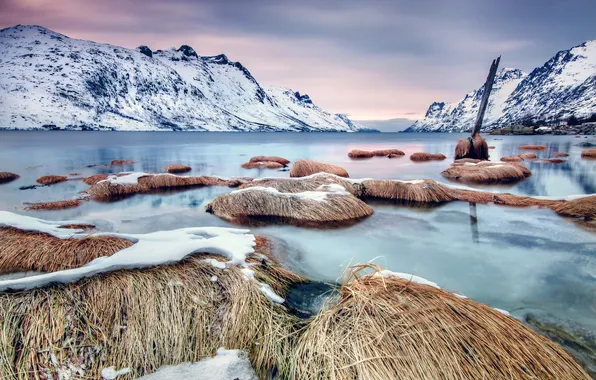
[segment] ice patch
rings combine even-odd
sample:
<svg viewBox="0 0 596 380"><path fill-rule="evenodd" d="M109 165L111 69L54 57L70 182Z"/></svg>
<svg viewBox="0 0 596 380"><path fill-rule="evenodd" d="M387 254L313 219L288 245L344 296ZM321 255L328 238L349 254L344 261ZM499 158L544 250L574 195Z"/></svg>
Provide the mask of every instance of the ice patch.
<svg viewBox="0 0 596 380"><path fill-rule="evenodd" d="M275 293L271 287L267 284L261 283L260 289L263 294L269 299L273 302L278 303L280 304L285 302L284 298L281 297Z"/></svg>
<svg viewBox="0 0 596 380"><path fill-rule="evenodd" d="M138 380L228 380L232 379L245 380L256 380L258 379L245 352L240 350L228 350L220 347L214 357L209 357L197 362L191 363L189 362L171 366L164 366L159 368L155 373L141 377Z"/></svg>
<svg viewBox="0 0 596 380"><path fill-rule="evenodd" d="M102 369L101 374L102 378L106 380L113 380L117 378L118 376L122 375L127 374L131 371L130 368L124 368L116 371L114 366L113 366Z"/></svg>

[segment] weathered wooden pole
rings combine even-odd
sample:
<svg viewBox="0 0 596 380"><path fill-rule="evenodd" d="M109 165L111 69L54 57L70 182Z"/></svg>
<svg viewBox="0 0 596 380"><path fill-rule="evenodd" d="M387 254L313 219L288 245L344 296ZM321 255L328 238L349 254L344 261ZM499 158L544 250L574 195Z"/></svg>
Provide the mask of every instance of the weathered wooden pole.
<svg viewBox="0 0 596 380"><path fill-rule="evenodd" d="M490 69L489 74L486 81L484 85L484 90L480 105L479 110L472 133L472 137L476 136L479 133L482 126L483 118L488 104L488 100L491 92L499 63L501 58L500 56L492 62Z"/></svg>

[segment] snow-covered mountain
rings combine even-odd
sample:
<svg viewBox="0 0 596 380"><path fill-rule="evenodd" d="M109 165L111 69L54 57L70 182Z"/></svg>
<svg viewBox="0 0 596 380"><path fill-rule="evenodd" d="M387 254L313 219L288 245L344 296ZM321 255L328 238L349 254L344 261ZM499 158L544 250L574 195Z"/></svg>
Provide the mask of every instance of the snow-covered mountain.
<svg viewBox="0 0 596 380"><path fill-rule="evenodd" d="M55 129L176 130L216 131L358 131L360 127L351 122L345 115L331 114L314 105L308 95L286 89L263 88L242 64L230 61L224 54L212 57L200 57L191 46L183 45L178 49L152 51L148 46L141 46L134 50L96 42L73 39L42 27L17 25L0 31L0 129Z"/></svg>
<svg viewBox="0 0 596 380"><path fill-rule="evenodd" d="M498 72L483 123L483 131L516 124L542 121L548 124L559 124L573 115L578 118L587 118L596 112L596 40L591 40L565 51L560 51L542 66L535 69L528 75L517 69L503 69ZM470 131L474 123L483 91L482 85L479 89L467 94L463 100L454 104L439 102L432 103L424 118L414 123L407 131L418 132L465 132Z"/></svg>

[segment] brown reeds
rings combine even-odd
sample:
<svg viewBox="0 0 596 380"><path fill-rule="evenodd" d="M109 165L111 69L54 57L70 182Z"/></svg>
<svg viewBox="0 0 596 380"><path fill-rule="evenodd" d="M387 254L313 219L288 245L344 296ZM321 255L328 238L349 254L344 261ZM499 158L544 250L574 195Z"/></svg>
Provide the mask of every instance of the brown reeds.
<svg viewBox="0 0 596 380"><path fill-rule="evenodd" d="M217 198L207 205L206 211L227 220L241 223L252 218L278 218L287 223L337 223L353 221L373 214L373 210L365 203L349 193L341 194L321 191L317 192L323 199L315 199L302 193L284 193L253 187L222 195Z"/></svg>
<svg viewBox="0 0 596 380"><path fill-rule="evenodd" d="M76 238L61 239L46 233L26 231L10 227L0 227L0 273L8 273L32 271L49 272L80 267L98 257L111 255L134 244L130 240L108 236L92 236Z"/></svg>
<svg viewBox="0 0 596 380"><path fill-rule="evenodd" d="M244 189L252 187L264 187L273 188L283 193L298 193L308 191L314 191L322 188L328 185L332 185L334 184L342 186L345 190L357 196L361 196L361 187L357 183L353 184L345 180L341 177L335 175L324 173L315 176L304 178L305 177L291 178L273 178L257 179L243 184L239 186L239 189Z"/></svg>
<svg viewBox="0 0 596 380"><path fill-rule="evenodd" d="M284 166L289 165L290 161L282 157L276 156L255 156L250 159L249 162L276 162Z"/></svg>
<svg viewBox="0 0 596 380"><path fill-rule="evenodd" d="M351 158L370 158L374 156L374 154L372 151L368 151L356 149L349 151L348 156Z"/></svg>
<svg viewBox="0 0 596 380"><path fill-rule="evenodd" d="M556 157L568 157L569 155L569 154L561 152L556 152L552 154Z"/></svg>
<svg viewBox="0 0 596 380"><path fill-rule="evenodd" d="M130 165L135 163L136 162L132 160L118 159L116 160L112 160L109 165L114 166Z"/></svg>
<svg viewBox="0 0 596 380"><path fill-rule="evenodd" d="M459 140L456 146L455 151L455 159L469 158L476 159L484 160L488 160L489 156L488 150L488 145L484 139L479 135L481 134L477 134L473 137L469 137L466 139Z"/></svg>
<svg viewBox="0 0 596 380"><path fill-rule="evenodd" d="M82 201L78 199L72 199L70 200L57 201L47 202L29 203L23 208L26 210L58 210L79 207Z"/></svg>
<svg viewBox="0 0 596 380"><path fill-rule="evenodd" d="M376 198L393 200L408 203L440 203L454 200L450 192L450 189L430 179L423 180L404 181L394 180L364 180L362 183L362 196L368 198Z"/></svg>
<svg viewBox="0 0 596 380"><path fill-rule="evenodd" d="M537 159L537 155L534 153L522 153L518 155L518 156L524 160L530 160Z"/></svg>
<svg viewBox="0 0 596 380"><path fill-rule="evenodd" d="M0 184L2 184L10 182L20 177L19 175L14 173L8 172L0 172Z"/></svg>
<svg viewBox="0 0 596 380"><path fill-rule="evenodd" d="M264 161L256 162L248 161L250 162L243 163L240 167L247 169L253 169L257 168L262 169L279 169L284 167L284 165L280 163L271 161Z"/></svg>
<svg viewBox="0 0 596 380"><path fill-rule="evenodd" d="M252 179L243 177L226 179L208 176L198 176L194 177L190 176L178 176L170 174L149 174L139 178L136 184L118 184L107 181L98 182L87 189L87 194L96 200L103 201L108 201L139 193L148 193L168 189L185 188L207 186L217 186L236 187Z"/></svg>
<svg viewBox="0 0 596 380"><path fill-rule="evenodd" d="M581 157L587 159L592 159L596 158L596 148L587 148L583 150L581 154Z"/></svg>
<svg viewBox="0 0 596 380"><path fill-rule="evenodd" d="M488 149L494 149L497 147L493 146L488 146Z"/></svg>
<svg viewBox="0 0 596 380"><path fill-rule="evenodd" d="M372 152L374 156L387 156L391 155L398 156L404 156L405 154L404 152L398 149L382 149L380 150L375 150Z"/></svg>
<svg viewBox="0 0 596 380"><path fill-rule="evenodd" d="M83 178L82 181L89 185L94 185L99 182L107 179L108 177L109 176L114 174L95 174L97 175L93 175Z"/></svg>
<svg viewBox="0 0 596 380"><path fill-rule="evenodd" d="M49 185L66 181L68 177L64 176L49 175L47 176L43 176L38 178L36 181L37 182L44 185Z"/></svg>
<svg viewBox="0 0 596 380"><path fill-rule="evenodd" d="M349 177L348 172L343 168L339 166L331 164L316 161L312 160L306 160L302 159L294 162L290 170L290 177L302 177L311 175L317 173L323 172L337 175L341 177Z"/></svg>
<svg viewBox="0 0 596 380"><path fill-rule="evenodd" d="M436 154L434 154L423 152L418 152L411 155L410 156L410 160L415 161L421 161L438 160L442 160L446 159L446 156L440 153Z"/></svg>
<svg viewBox="0 0 596 380"><path fill-rule="evenodd" d="M466 158L461 158L463 159L458 159L454 160L454 164L459 164L459 165L467 163L478 163L482 161L483 160L478 159Z"/></svg>
<svg viewBox="0 0 596 380"><path fill-rule="evenodd" d="M505 156L500 159L500 160L504 162L520 162L524 160L519 156Z"/></svg>
<svg viewBox="0 0 596 380"><path fill-rule="evenodd" d="M169 173L182 173L187 172L192 170L193 169L189 166L181 164L172 164L165 166L164 170Z"/></svg>
<svg viewBox="0 0 596 380"><path fill-rule="evenodd" d="M361 275L360 272L379 269L368 265L354 267L341 289L339 301L319 313L306 328L298 340L292 359L289 378L294 379L537 379L589 379L589 375L563 348L525 326L517 320L467 298L462 298L443 290L395 277Z"/></svg>
<svg viewBox="0 0 596 380"><path fill-rule="evenodd" d="M510 183L522 180L531 175L531 171L523 165L515 163L496 163L484 161L477 164L453 165L449 168L445 169L441 174L446 178L457 181L479 183Z"/></svg>
<svg viewBox="0 0 596 380"><path fill-rule="evenodd" d="M596 220L596 195L592 195L569 201L561 202L554 204L551 208L561 216L576 218L580 218L586 221L592 221Z"/></svg>
<svg viewBox="0 0 596 380"><path fill-rule="evenodd" d="M549 163L553 163L555 164L564 163L568 161L558 158L544 158L546 159L541 159L540 162Z"/></svg>
<svg viewBox="0 0 596 380"><path fill-rule="evenodd" d="M523 145L518 147L519 149L530 150L545 150L548 148L544 145L533 145L529 144L531 145Z"/></svg>
<svg viewBox="0 0 596 380"><path fill-rule="evenodd" d="M388 153L387 158L391 158L390 159L403 157L405 154L404 155L394 154L389 154Z"/></svg>
<svg viewBox="0 0 596 380"><path fill-rule="evenodd" d="M275 370L286 374L294 336L301 322L287 313L285 307L272 302L261 292L259 283L248 280L241 268L233 266L221 271L203 259L207 258L222 260L217 255L193 254L183 261L173 264L138 270L123 270L94 276L69 285L56 285L24 292L0 295L0 373L10 379L58 378L58 373L67 378L79 378L77 371L81 370L85 378L101 379L101 369L111 366L130 368L131 372L117 379L129 380L153 372L161 366L197 361L213 354L219 346L246 349L257 373L262 379ZM303 281L300 277L282 268L261 250L257 238L256 255L250 255L248 261L257 281L268 285L283 297L288 285Z"/></svg>

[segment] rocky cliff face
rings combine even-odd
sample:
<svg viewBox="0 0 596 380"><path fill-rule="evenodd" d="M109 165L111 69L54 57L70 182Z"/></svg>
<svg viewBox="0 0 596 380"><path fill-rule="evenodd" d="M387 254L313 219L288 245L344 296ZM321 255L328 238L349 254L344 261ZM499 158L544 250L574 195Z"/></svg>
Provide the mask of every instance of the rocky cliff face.
<svg viewBox="0 0 596 380"><path fill-rule="evenodd" d="M131 49L88 41L73 39L42 27L17 25L0 31L0 129L39 129L179 130L200 131L356 131L360 128L344 116L331 114L314 105L308 95L289 90L274 88L263 88L242 63L230 61L224 54L211 57L200 57L192 47L184 45L177 49L152 51L147 45Z"/></svg>

